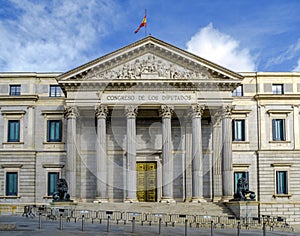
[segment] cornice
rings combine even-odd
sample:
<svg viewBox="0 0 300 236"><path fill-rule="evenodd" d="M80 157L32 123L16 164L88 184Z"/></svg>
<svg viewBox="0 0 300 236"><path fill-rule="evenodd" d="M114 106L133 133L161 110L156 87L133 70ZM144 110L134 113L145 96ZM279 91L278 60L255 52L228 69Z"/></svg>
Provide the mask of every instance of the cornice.
<svg viewBox="0 0 300 236"><path fill-rule="evenodd" d="M288 100L295 99L300 99L300 94L258 94L253 97L257 100L285 100L290 99Z"/></svg>
<svg viewBox="0 0 300 236"><path fill-rule="evenodd" d="M0 101L6 100L11 101L20 101L18 100L25 101L36 101L40 98L39 97L38 95L24 95L16 96L4 95L0 95Z"/></svg>
<svg viewBox="0 0 300 236"><path fill-rule="evenodd" d="M48 72L43 73L31 72L3 72L1 73L0 74L0 78L26 78L30 77L44 78L55 78L60 75L63 73L57 72L57 73L55 72L51 73L53 72L46 73Z"/></svg>
<svg viewBox="0 0 300 236"><path fill-rule="evenodd" d="M120 80L118 81L69 81L63 85L66 91L81 91L79 90L88 91L109 91L113 90L118 91L122 91L130 89L133 90L147 91L151 90L168 91L178 90L187 91L231 91L239 85L240 83L236 81L228 81L196 80L192 81L182 80L153 80L149 81L135 80Z"/></svg>

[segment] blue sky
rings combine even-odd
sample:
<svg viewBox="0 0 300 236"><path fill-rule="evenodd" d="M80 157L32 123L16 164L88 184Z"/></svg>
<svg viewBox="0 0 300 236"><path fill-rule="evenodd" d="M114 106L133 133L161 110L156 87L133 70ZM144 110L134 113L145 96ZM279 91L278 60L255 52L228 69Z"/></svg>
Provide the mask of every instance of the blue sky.
<svg viewBox="0 0 300 236"><path fill-rule="evenodd" d="M0 0L0 72L64 72L139 40L145 36L143 27L137 34L133 33L143 19L144 9L147 9L147 33L159 39L191 52L218 64L238 72L251 71L300 71L300 0L295 0L159 0Z"/></svg>

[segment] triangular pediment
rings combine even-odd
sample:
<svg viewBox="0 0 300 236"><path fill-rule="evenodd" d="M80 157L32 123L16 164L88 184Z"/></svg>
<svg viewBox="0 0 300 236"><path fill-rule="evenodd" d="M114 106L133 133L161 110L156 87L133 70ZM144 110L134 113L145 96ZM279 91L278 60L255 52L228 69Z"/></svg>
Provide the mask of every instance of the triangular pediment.
<svg viewBox="0 0 300 236"><path fill-rule="evenodd" d="M63 74L57 78L61 85L73 83L80 84L84 82L86 85L88 82L95 83L128 82L140 83L144 82L163 81L167 82L182 81L199 82L203 81L210 82L221 82L238 83L244 78L241 75L202 58L150 36L88 63Z"/></svg>

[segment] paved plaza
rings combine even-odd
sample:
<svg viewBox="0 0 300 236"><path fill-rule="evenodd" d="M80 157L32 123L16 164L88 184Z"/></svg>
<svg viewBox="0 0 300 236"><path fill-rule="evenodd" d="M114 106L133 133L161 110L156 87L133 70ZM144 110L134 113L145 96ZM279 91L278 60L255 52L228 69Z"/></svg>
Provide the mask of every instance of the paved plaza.
<svg viewBox="0 0 300 236"><path fill-rule="evenodd" d="M80 220L75 223L74 221L68 222L63 221L61 230L60 220L47 220L42 217L41 225L41 229L39 229L39 217L29 218L18 216L0 216L0 225L3 229L3 225L12 226L17 226L12 230L4 230L0 231L1 236L41 235L45 236L50 235L92 235L159 235L159 226L155 224L151 226L147 225L141 225L136 223L133 231L132 223L122 224L110 223L109 231L108 233L107 221L103 221L100 225L98 221L93 223L89 221L85 222L82 229L82 221ZM188 226L186 231L184 226L174 226L176 227L162 225L160 235L169 235L176 236L174 235L207 236L211 236L211 228L189 228ZM300 233L296 227L296 232L278 231L279 230L272 231L266 230L266 236L293 236L300 235ZM214 229L213 235L216 236L237 235L237 229L219 229ZM240 236L263 236L263 231L259 229L251 230L241 229Z"/></svg>

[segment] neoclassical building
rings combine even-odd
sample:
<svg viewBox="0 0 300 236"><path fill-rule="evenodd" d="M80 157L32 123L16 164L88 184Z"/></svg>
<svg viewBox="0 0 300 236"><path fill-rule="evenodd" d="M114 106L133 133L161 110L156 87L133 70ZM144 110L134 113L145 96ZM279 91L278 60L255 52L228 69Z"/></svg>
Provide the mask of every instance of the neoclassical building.
<svg viewBox="0 0 300 236"><path fill-rule="evenodd" d="M71 198L81 202L149 202L225 202L233 198L239 178L244 177L248 180L250 189L257 194L260 214L280 214L286 211L292 222L298 222L300 205L300 163L299 159L300 149L299 127L300 72L246 72L240 73L229 70L153 37L149 36L143 39L65 73L0 73L0 203L43 203L50 202L57 178L66 178Z"/></svg>

